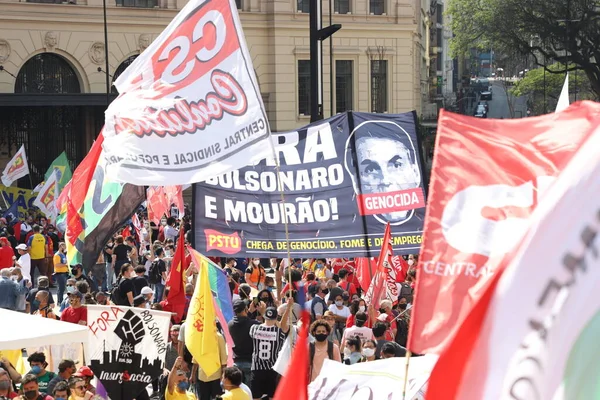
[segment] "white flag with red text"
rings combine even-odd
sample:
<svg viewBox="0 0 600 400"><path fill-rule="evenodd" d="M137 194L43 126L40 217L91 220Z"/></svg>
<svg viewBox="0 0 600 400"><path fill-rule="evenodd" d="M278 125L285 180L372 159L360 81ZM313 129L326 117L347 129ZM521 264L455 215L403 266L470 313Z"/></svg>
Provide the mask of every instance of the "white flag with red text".
<svg viewBox="0 0 600 400"><path fill-rule="evenodd" d="M245 41L235 2L231 0L191 0L151 45L120 75L115 84L121 95L107 108L103 147L107 164L107 172L114 180L139 185L153 185L166 186L195 183L255 163L271 154L270 130L251 59Z"/></svg>
<svg viewBox="0 0 600 400"><path fill-rule="evenodd" d="M2 174L1 179L2 183L7 187L11 186L14 181L29 174L29 168L26 156L24 145L23 144L6 166Z"/></svg>

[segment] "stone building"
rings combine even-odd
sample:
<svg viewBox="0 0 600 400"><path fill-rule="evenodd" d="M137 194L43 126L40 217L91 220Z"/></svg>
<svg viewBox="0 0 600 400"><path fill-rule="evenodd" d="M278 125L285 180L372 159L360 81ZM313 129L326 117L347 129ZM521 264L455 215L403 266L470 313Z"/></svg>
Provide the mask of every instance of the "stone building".
<svg viewBox="0 0 600 400"><path fill-rule="evenodd" d="M103 0L0 0L0 164L25 142L35 186L54 158L65 149L74 166L82 159L102 125L106 103L115 97L116 91L107 96L103 12ZM333 36L333 76L330 72L330 46L327 41L323 43L324 116L348 110L396 113L415 109L421 114L424 93L428 92L425 14L429 11L428 0L334 0L332 22L342 24L342 29ZM309 123L309 31L308 0L236 0L242 24L273 132L292 129ZM107 0L107 17L109 75L113 81L158 35L185 4L186 0ZM323 0L324 26L329 24L329 2ZM334 77L332 94L329 86Z"/></svg>

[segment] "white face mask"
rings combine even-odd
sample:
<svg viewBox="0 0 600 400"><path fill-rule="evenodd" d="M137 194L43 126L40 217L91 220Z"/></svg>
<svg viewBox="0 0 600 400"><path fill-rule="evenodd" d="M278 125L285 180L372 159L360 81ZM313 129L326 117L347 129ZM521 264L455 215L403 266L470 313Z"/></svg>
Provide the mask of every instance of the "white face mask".
<svg viewBox="0 0 600 400"><path fill-rule="evenodd" d="M347 357L351 355L352 351L347 347L345 347L344 350L344 355Z"/></svg>
<svg viewBox="0 0 600 400"><path fill-rule="evenodd" d="M260 260L253 260L253 264L256 266L258 266L260 264Z"/></svg>
<svg viewBox="0 0 600 400"><path fill-rule="evenodd" d="M375 349L367 348L363 348L362 353L363 356L368 357L372 357L375 353Z"/></svg>
<svg viewBox="0 0 600 400"><path fill-rule="evenodd" d="M167 221L165 220L161 220L161 225L166 226L167 225Z"/></svg>
<svg viewBox="0 0 600 400"><path fill-rule="evenodd" d="M409 259L408 261L408 265L411 266L415 265L414 264L414 259Z"/></svg>
<svg viewBox="0 0 600 400"><path fill-rule="evenodd" d="M366 307L364 306L359 306L359 312L365 312Z"/></svg>

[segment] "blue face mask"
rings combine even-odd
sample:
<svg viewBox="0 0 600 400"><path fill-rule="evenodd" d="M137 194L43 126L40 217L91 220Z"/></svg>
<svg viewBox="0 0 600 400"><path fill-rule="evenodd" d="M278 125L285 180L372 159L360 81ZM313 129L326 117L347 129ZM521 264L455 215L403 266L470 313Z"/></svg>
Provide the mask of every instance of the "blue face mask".
<svg viewBox="0 0 600 400"><path fill-rule="evenodd" d="M67 400L67 399L60 397L56 397L55 400Z"/></svg>
<svg viewBox="0 0 600 400"><path fill-rule="evenodd" d="M42 370L42 368L40 366L36 365L34 366L33 366L31 371L34 375L38 375Z"/></svg>
<svg viewBox="0 0 600 400"><path fill-rule="evenodd" d="M187 390L189 387L189 383L186 381L180 381L177 386L182 391L187 391Z"/></svg>
<svg viewBox="0 0 600 400"><path fill-rule="evenodd" d="M273 287L269 286L265 289L269 292L272 292L273 291Z"/></svg>
<svg viewBox="0 0 600 400"><path fill-rule="evenodd" d="M317 262L316 267L319 269L323 268L323 264L322 263L318 263Z"/></svg>

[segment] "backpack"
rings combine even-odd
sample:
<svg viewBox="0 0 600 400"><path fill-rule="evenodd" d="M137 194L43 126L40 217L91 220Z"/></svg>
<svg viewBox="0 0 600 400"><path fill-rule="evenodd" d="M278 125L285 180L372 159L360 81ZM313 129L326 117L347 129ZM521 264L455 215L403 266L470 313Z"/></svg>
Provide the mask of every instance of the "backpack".
<svg viewBox="0 0 600 400"><path fill-rule="evenodd" d="M395 338L395 342L401 346L406 348L407 341L408 335L408 322L403 318L398 318L396 321L397 330Z"/></svg>
<svg viewBox="0 0 600 400"><path fill-rule="evenodd" d="M150 266L148 272L148 282L152 284L157 284L161 283L162 277L161 269L160 266L163 261L159 259L158 259L154 261L153 261Z"/></svg>
<svg viewBox="0 0 600 400"><path fill-rule="evenodd" d="M408 303L412 303L413 297L413 290L410 285L409 283L403 282L405 283L401 283L401 287L399 295L399 298L403 298L402 297L406 298L407 302Z"/></svg>
<svg viewBox="0 0 600 400"><path fill-rule="evenodd" d="M122 280L118 280L113 286L110 297L111 302L116 305L125 305L129 306L129 304L124 304L124 300L119 288L121 281Z"/></svg>
<svg viewBox="0 0 600 400"><path fill-rule="evenodd" d="M315 344L310 342L309 347L309 366L310 370L309 381L312 374L312 369L315 352ZM327 340L327 354L329 359L332 360L334 359L334 353L333 355L334 346L333 342L329 340Z"/></svg>

